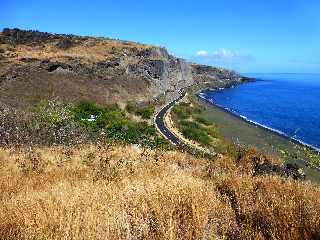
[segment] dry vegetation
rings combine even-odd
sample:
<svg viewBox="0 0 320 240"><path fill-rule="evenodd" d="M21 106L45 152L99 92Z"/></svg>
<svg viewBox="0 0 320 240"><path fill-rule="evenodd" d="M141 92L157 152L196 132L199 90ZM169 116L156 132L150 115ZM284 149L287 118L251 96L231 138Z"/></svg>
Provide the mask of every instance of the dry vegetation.
<svg viewBox="0 0 320 240"><path fill-rule="evenodd" d="M18 109L24 109L39 103L43 100L59 99L64 102L76 102L80 100L91 100L104 104L131 101L144 101L159 93L144 76L134 76L127 73L127 68L138 61L151 58L156 52L154 46L112 39L51 34L18 30L4 30L5 33L0 33L0 103Z"/></svg>
<svg viewBox="0 0 320 240"><path fill-rule="evenodd" d="M73 47L69 49L59 49L56 45L59 41L44 44L40 47L36 46L21 45L17 45L14 50L14 57L10 60L18 60L25 57L39 59L49 59L52 61L63 61L68 62L68 59L78 59L85 63L93 63L101 61L105 61L109 58L123 56L123 53L127 51L129 52L133 49L140 50L150 48L150 46L144 45L139 45L134 43L117 41L116 40L98 39L89 38L83 41L77 46ZM2 44L2 48L7 49L11 46L7 44Z"/></svg>
<svg viewBox="0 0 320 240"><path fill-rule="evenodd" d="M180 150L176 151L163 140L147 122L143 123L127 118L120 109L105 105L126 100L132 101L150 99L152 87L144 77L126 74L129 68L128 61L134 65L136 61L159 58L163 55L151 46L109 39L56 35L29 31L7 30L0 37L0 146L0 217L0 240L5 239L320 239L320 188L312 183L295 180L287 176L300 177L294 172L281 166L280 161L263 155L257 151L226 145L214 159L197 158ZM219 137L216 128L201 118L195 107L186 106L175 113L193 140L202 140L204 146L210 145ZM74 107L81 99L96 102L105 108L89 105L98 111L96 123L83 123L93 112ZM135 108L126 106L127 111L147 119L153 114L154 107ZM216 74L217 69L203 66L193 66L200 76L210 71ZM217 76L224 77L232 72L220 70ZM148 151L140 146L152 148ZM86 113L79 116L74 113Z"/></svg>
<svg viewBox="0 0 320 240"><path fill-rule="evenodd" d="M320 237L320 189L312 184L269 175L265 176L255 174L254 166L256 161L277 163L276 161L265 157L252 150L240 153L235 157L221 157L212 162L205 159L197 159L187 154L176 152L138 149L133 146L114 146L103 144L96 145L82 145L71 147L39 147L15 149L1 149L0 154L0 239L316 239Z"/></svg>
<svg viewBox="0 0 320 240"><path fill-rule="evenodd" d="M134 51L141 51L152 47L151 45L141 44L133 42L105 38L81 37L73 36L69 38L66 36L61 35L61 36L58 35L49 41L35 44L25 43L16 45L8 44L1 44L1 48L8 54L8 60L15 62L22 58L32 58L41 60L48 59L52 61L59 61L68 62L68 60L76 59L83 63L93 63L101 61L105 61L109 58L124 56L124 54ZM66 41L66 39L70 41L70 46L66 47L60 47L61 42Z"/></svg>

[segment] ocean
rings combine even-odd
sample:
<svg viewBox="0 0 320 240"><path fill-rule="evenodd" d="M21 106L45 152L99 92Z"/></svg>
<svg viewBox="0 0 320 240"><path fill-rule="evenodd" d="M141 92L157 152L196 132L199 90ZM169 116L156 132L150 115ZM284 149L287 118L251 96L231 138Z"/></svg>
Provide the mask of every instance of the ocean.
<svg viewBox="0 0 320 240"><path fill-rule="evenodd" d="M223 108L228 111L250 122L296 140L307 145L313 146L315 148L320 149L320 74L244 74L245 76L257 78L257 81L243 84L232 88L213 90L209 89L200 93L200 97L211 103Z"/></svg>

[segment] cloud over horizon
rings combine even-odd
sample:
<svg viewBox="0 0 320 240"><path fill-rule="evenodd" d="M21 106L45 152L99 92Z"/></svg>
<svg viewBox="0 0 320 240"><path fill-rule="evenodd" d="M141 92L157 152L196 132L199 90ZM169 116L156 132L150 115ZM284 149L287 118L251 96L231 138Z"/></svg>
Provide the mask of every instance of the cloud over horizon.
<svg viewBox="0 0 320 240"><path fill-rule="evenodd" d="M223 48L221 48L211 53L205 50L201 50L197 51L193 59L197 61L202 62L208 64L223 64L221 65L230 64L236 64L247 63L252 60L252 56L248 54L242 54L237 51L235 51Z"/></svg>
<svg viewBox="0 0 320 240"><path fill-rule="evenodd" d="M204 50L201 50L197 52L196 55L197 56L199 56L203 57L208 56L208 52Z"/></svg>

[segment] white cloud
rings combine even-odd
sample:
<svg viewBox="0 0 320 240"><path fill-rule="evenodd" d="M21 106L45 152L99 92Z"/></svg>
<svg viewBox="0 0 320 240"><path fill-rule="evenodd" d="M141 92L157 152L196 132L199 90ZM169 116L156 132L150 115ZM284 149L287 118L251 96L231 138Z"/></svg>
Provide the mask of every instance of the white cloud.
<svg viewBox="0 0 320 240"><path fill-rule="evenodd" d="M246 63L252 59L253 58L249 55L245 54L241 54L237 51L230 50L223 48L221 48L211 53L205 50L198 51L195 55L194 59L197 61L203 62L207 64L225 64L242 63Z"/></svg>
<svg viewBox="0 0 320 240"><path fill-rule="evenodd" d="M197 56L199 56L203 57L208 56L208 52L204 50L201 50L197 52L196 55Z"/></svg>
<svg viewBox="0 0 320 240"><path fill-rule="evenodd" d="M219 49L212 54L212 57L216 59L225 60L230 60L240 57L240 54L238 52L222 48L220 49Z"/></svg>

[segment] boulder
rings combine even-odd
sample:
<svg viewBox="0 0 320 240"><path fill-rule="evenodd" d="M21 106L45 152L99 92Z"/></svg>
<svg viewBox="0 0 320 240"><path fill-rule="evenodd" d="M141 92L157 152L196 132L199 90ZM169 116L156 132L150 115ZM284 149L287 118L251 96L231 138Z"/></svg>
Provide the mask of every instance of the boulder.
<svg viewBox="0 0 320 240"><path fill-rule="evenodd" d="M116 67L120 65L118 61L100 61L102 62L97 62L96 64L97 68L102 69L106 69L112 67L110 68Z"/></svg>
<svg viewBox="0 0 320 240"><path fill-rule="evenodd" d="M64 63L56 62L52 62L48 60L45 60L40 63L40 66L45 69L49 72L52 72L58 69L58 68L67 70L72 70L72 67L69 65Z"/></svg>
<svg viewBox="0 0 320 240"><path fill-rule="evenodd" d="M76 45L76 43L69 38L63 38L65 39L61 39L56 45L59 49L61 49L65 50L70 48Z"/></svg>

